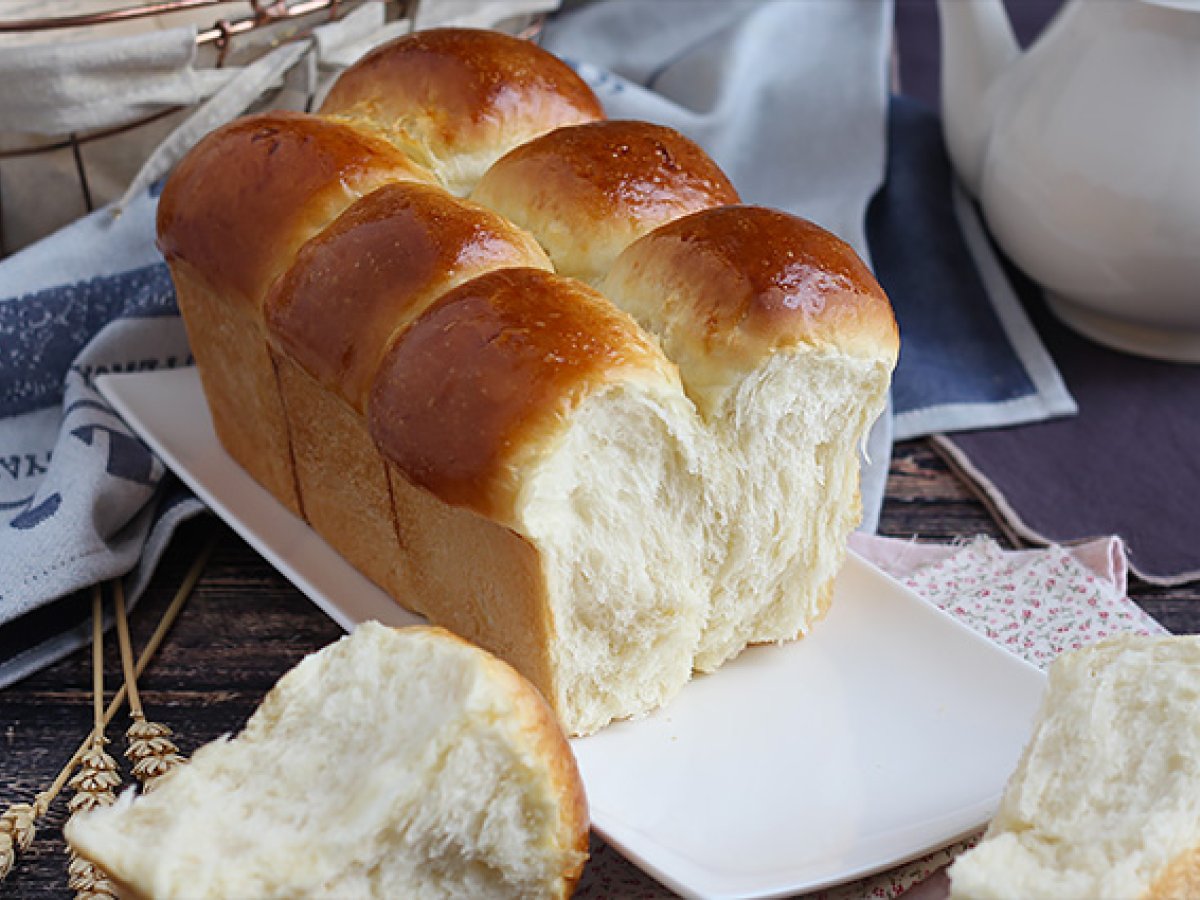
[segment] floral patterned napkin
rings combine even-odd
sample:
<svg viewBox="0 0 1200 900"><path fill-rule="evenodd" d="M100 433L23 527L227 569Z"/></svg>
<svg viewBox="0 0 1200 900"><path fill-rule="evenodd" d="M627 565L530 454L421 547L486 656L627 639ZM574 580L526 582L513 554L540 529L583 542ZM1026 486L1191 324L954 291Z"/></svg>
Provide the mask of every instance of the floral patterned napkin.
<svg viewBox="0 0 1200 900"><path fill-rule="evenodd" d="M1045 669L1058 654L1121 632L1148 634L1165 632L1163 628L1125 596L1127 570L1124 546L1118 538L1106 538L1071 547L1053 546L1043 550L1006 551L985 536L954 545L934 545L858 533L851 537L851 548L925 598L1024 660ZM973 837L881 874L810 895L808 900L858 900L862 898L892 898L906 892L906 897L930 900L947 896L948 883L942 869L978 838ZM594 837L591 858L576 894L579 898L624 898L654 900L675 896Z"/></svg>

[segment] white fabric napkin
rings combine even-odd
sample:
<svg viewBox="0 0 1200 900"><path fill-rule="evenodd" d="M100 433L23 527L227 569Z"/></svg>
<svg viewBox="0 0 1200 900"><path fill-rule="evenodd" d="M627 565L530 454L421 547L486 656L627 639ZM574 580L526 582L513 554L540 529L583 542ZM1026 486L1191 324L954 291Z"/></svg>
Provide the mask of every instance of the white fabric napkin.
<svg viewBox="0 0 1200 900"><path fill-rule="evenodd" d="M0 263L0 511L0 688L61 657L90 639L88 621L65 599L88 585L128 572L126 591L131 603L137 601L176 525L204 508L200 501L164 482L164 468L109 408L94 388L93 375L106 371L163 368L189 364L190 354L168 274L152 241L155 199L145 194L117 220L105 209ZM53 605L55 614L38 616Z"/></svg>

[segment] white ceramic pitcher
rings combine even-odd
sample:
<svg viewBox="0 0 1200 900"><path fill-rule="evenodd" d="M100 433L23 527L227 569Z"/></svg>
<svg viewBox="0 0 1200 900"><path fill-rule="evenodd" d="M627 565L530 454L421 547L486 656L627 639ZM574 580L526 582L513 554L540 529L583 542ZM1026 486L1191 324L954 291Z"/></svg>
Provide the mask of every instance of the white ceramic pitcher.
<svg viewBox="0 0 1200 900"><path fill-rule="evenodd" d="M1069 0L1032 48L1020 53L1001 0L941 0L943 113L949 154L964 184L979 199L992 232L1011 258L1046 289L1053 311L1076 330L1104 344L1146 356L1200 363L1200 0Z"/></svg>

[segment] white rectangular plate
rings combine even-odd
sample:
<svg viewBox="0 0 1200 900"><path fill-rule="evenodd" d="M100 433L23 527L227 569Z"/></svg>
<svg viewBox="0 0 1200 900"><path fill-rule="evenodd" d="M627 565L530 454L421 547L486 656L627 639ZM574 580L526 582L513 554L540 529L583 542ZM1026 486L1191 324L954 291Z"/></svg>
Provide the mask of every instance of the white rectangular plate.
<svg viewBox="0 0 1200 900"><path fill-rule="evenodd" d="M616 724L591 737L573 741L596 830L632 861L684 896L712 898L784 896L829 886L899 864L966 834L987 822L1025 741L1045 683L1041 673L958 623L859 558L851 556L838 580L830 614L804 641L751 649L713 675L695 679L666 709L641 720ZM400 625L420 622L352 568L306 525L261 488L219 447L195 369L102 376L99 388L137 432L208 505L339 624L348 629L369 618Z"/></svg>

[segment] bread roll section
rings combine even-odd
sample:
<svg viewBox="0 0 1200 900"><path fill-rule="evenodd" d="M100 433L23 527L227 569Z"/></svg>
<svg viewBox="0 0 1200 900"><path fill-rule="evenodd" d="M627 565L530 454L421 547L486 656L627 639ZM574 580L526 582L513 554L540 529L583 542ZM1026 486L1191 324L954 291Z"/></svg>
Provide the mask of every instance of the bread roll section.
<svg viewBox="0 0 1200 900"><path fill-rule="evenodd" d="M666 354L678 363L684 387L714 440L704 482L709 544L717 550L710 606L695 665L710 672L749 644L787 640L805 633L828 608L832 581L844 558L844 542L860 517L857 447L885 402L899 339L890 305L872 274L847 244L811 223L785 213L757 207L725 206L678 219L635 242L617 260L600 288L660 340Z"/></svg>
<svg viewBox="0 0 1200 900"><path fill-rule="evenodd" d="M443 297L394 343L376 377L369 404L370 433L391 465L400 500L399 518L412 521L402 480L520 536L538 551L529 575L537 597L519 620L507 615L514 601L497 595L466 624L468 637L500 653L496 639L518 623L523 633L506 636L509 648L535 634L529 653L543 656L551 677L541 685L576 731L592 731L631 708L651 708L663 702L687 681L707 597L691 563L702 545L691 502L700 487L695 456L698 435L675 369L630 319L582 283L534 269L505 269L471 280ZM443 607L472 606L454 567L421 571L427 614L440 621Z"/></svg>
<svg viewBox="0 0 1200 900"><path fill-rule="evenodd" d="M824 610L858 510L857 446L883 405L898 344L890 307L869 272L846 245L809 222L744 205L717 165L681 134L646 123L600 121L600 106L569 68L531 44L487 32L445 31L413 35L376 50L338 81L320 116L281 116L232 125L203 143L172 179L159 222L219 436L234 457L397 601L502 656L538 686L569 734L587 734L616 719L639 716L669 701L697 670L710 671L751 643L785 640L805 633ZM242 175L211 198L200 187L220 180L230 157ZM318 131L337 136L326 149Z"/></svg>
<svg viewBox="0 0 1200 900"><path fill-rule="evenodd" d="M692 212L739 201L738 195L723 172L698 146L674 129L638 121L603 121L557 129L510 152L489 169L471 196L528 230L544 245L558 272L595 284L608 270L619 253L633 241L657 227Z"/></svg>
<svg viewBox="0 0 1200 900"><path fill-rule="evenodd" d="M305 658L274 686L240 734L206 744L149 794L124 793L117 804L72 817L67 827L72 848L110 874L122 898L466 898L569 898L587 857L588 816L582 784L571 751L538 692L506 664L439 628L392 629L365 622L352 634Z"/></svg>
<svg viewBox="0 0 1200 900"><path fill-rule="evenodd" d="M172 271L178 299L218 436L233 458L295 513L301 513L284 413L263 326L262 307L268 287L290 265L300 246L360 197L388 183L433 178L380 138L329 121L295 114L275 113L245 118L209 135L186 157L166 184L158 209L159 245Z"/></svg>
<svg viewBox="0 0 1200 900"><path fill-rule="evenodd" d="M431 185L401 182L387 185L359 200L301 249L293 265L274 285L263 307L290 438L296 480L307 520L351 563L395 596L409 592L408 567L395 529L387 471L365 424L366 402L372 381L391 340L446 291L476 275L506 266L550 266L535 241L495 214L454 197Z"/></svg>
<svg viewBox="0 0 1200 900"><path fill-rule="evenodd" d="M1061 655L1051 664L1046 692L1024 752L1005 789L998 811L979 844L959 857L949 870L952 897L962 900L1022 900L1030 897L1183 900L1200 896L1200 721L1195 714L1200 698L1200 636L1148 636L1125 634Z"/></svg>
<svg viewBox="0 0 1200 900"><path fill-rule="evenodd" d="M585 83L566 64L527 41L494 32L446 28L419 32L370 52L340 77L322 104L321 112L370 130L378 130L409 156L435 173L447 189L459 196L468 194L485 171L508 150L556 128L604 118L601 104Z"/></svg>

